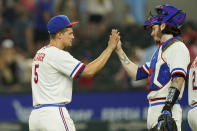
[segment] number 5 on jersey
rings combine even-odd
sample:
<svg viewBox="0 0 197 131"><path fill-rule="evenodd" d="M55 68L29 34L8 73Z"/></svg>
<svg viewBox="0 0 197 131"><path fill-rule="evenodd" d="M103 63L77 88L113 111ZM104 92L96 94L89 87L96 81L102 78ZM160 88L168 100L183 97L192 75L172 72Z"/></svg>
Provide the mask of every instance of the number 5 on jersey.
<svg viewBox="0 0 197 131"><path fill-rule="evenodd" d="M38 81L38 77L37 68L39 68L39 65L37 64L35 65L34 76L34 82L37 83Z"/></svg>

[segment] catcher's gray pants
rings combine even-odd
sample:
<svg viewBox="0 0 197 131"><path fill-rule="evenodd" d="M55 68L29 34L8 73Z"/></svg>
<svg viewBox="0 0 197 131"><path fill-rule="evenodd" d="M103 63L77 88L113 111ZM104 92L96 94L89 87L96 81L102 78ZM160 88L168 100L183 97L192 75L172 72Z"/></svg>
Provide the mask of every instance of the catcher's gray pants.
<svg viewBox="0 0 197 131"><path fill-rule="evenodd" d="M161 114L161 112L164 106L164 104L156 104L153 106L150 105L148 109L147 124L147 128L150 129L154 127L158 122L158 118ZM174 119L177 125L177 127L178 131L181 131L182 114L182 110L180 106L180 104L174 104L173 108L172 109L172 116Z"/></svg>

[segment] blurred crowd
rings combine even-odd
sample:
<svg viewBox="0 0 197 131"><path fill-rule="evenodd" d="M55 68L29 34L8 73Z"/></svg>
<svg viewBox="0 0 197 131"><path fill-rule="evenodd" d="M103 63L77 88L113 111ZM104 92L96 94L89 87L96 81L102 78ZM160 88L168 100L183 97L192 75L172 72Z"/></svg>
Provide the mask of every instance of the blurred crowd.
<svg viewBox="0 0 197 131"><path fill-rule="evenodd" d="M145 19L144 12L144 7L146 3L146 0L121 0L0 0L0 93L12 93L31 92L31 63L36 51L49 42L49 38L46 25L49 19L58 14L65 14L73 21L79 21L79 25L74 28L75 40L72 47L69 50L73 56L85 63L87 63L95 59L105 48L112 28L115 28L119 30L121 34L121 39L124 44L123 47L130 59L140 66L150 59L154 51L157 47L151 37L150 32L144 31L143 26L142 26ZM74 81L74 91L101 91L120 90L145 89L146 81L132 81L121 66L116 54L114 52L103 70L93 78L80 78ZM183 36L186 45L190 51L191 63L197 55L197 23L188 21L183 28Z"/></svg>

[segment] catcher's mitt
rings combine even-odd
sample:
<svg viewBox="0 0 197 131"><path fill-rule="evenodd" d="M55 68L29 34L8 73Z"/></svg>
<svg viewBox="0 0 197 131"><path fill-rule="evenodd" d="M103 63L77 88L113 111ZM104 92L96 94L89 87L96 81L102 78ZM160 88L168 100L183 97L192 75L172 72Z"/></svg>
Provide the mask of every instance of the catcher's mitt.
<svg viewBox="0 0 197 131"><path fill-rule="evenodd" d="M177 131L177 126L175 121L170 115L166 114L161 114L163 115L160 115L158 119L157 130L160 131Z"/></svg>

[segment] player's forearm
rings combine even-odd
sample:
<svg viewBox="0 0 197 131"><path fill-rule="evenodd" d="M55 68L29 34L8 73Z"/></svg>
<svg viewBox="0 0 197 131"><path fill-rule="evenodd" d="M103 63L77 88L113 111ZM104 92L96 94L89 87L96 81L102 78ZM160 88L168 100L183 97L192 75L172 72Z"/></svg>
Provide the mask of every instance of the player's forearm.
<svg viewBox="0 0 197 131"><path fill-rule="evenodd" d="M180 92L182 87L182 86L184 82L184 78L182 77L175 77L172 81L171 86L177 88Z"/></svg>
<svg viewBox="0 0 197 131"><path fill-rule="evenodd" d="M119 50L115 52L117 53L122 64L124 68L132 79L135 80L136 80L136 77L138 66L134 63L128 59L128 58L122 49Z"/></svg>
<svg viewBox="0 0 197 131"><path fill-rule="evenodd" d="M182 77L175 77L172 81L171 86L169 88L168 92L168 96L166 98L166 102L164 108L163 106L162 112L165 111L171 112L171 110L174 104L175 104L179 97L183 82L184 82L184 78Z"/></svg>
<svg viewBox="0 0 197 131"><path fill-rule="evenodd" d="M106 48L100 56L96 59L87 65L83 72L82 72L81 76L91 77L93 76L99 71L103 68L110 56L113 50L109 48Z"/></svg>

